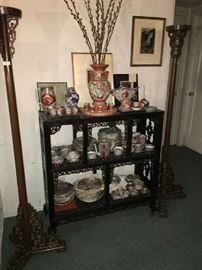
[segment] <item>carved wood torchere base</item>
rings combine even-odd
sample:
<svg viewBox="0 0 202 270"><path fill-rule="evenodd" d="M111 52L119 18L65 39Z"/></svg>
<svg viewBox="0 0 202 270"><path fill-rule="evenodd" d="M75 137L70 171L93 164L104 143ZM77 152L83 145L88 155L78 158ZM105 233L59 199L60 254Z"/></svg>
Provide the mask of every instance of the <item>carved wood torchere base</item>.
<svg viewBox="0 0 202 270"><path fill-rule="evenodd" d="M167 199L172 199L174 198L183 199L187 196L186 195L183 191L183 189L180 185L176 184L174 184L175 178L173 170L170 164L166 162L162 164L160 168L160 181L159 200L159 216L162 217L167 217L168 214L167 209L167 202L166 204Z"/></svg>
<svg viewBox="0 0 202 270"><path fill-rule="evenodd" d="M53 234L48 234L44 233L43 225L41 220L38 217L37 211L28 203L27 212L29 217L25 217L24 213L23 208L19 206L18 211L17 219L17 223L13 229L13 231L10 237L11 241L15 243L16 247L16 250L13 256L10 260L7 270L18 270L22 269L32 254L38 253L55 250L59 252L65 251L65 242L59 239L57 235L52 233ZM29 229L25 227L27 223L28 223ZM26 222L25 218L27 218L28 222Z"/></svg>

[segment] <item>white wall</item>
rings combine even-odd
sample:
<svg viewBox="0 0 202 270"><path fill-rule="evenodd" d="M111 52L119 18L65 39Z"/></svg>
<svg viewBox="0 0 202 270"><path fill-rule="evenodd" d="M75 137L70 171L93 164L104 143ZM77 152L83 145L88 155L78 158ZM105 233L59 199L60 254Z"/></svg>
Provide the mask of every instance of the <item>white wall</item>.
<svg viewBox="0 0 202 270"><path fill-rule="evenodd" d="M23 150L26 179L29 200L36 209L42 209L44 201L44 195L42 173L40 141L38 119L38 107L35 96L36 81L67 81L69 86L72 85L71 51L88 52L87 48L79 29L72 17L69 14L62 0L1 0L1 5L12 6L21 9L23 13L22 17L17 28L17 39L15 43L16 52L13 60L13 64L18 108ZM121 11L109 49L113 54L113 67L114 73L131 73L138 72L140 85L146 85L146 98L149 99L151 104L163 109L165 108L165 102L167 86L169 62L169 47L167 33L165 37L163 59L163 63L161 67L130 67L130 55L132 16L141 16L164 17L167 19L165 24L170 25L173 21L175 0L125 0ZM14 163L10 128L3 69L1 64L0 77L0 161L1 166L0 175L0 182L3 198L3 204L5 216L11 216L16 214L18 201Z"/></svg>

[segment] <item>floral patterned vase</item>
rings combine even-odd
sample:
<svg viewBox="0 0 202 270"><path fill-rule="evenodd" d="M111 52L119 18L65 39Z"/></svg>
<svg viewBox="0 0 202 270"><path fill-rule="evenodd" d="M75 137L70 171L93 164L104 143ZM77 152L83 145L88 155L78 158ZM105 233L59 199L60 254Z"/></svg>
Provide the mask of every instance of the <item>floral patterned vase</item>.
<svg viewBox="0 0 202 270"><path fill-rule="evenodd" d="M73 107L77 107L79 99L79 96L74 87L71 87L67 88L67 90L65 96L65 100L67 104L67 106Z"/></svg>
<svg viewBox="0 0 202 270"><path fill-rule="evenodd" d="M111 87L111 86L108 80L108 76L109 72L105 70L108 66L109 65L103 64L92 64L91 66L93 69L89 71L88 72L88 78L89 92L91 97L94 102L94 107L99 107L100 109L102 105L103 107L104 110L107 105L106 106L106 101L110 93Z"/></svg>

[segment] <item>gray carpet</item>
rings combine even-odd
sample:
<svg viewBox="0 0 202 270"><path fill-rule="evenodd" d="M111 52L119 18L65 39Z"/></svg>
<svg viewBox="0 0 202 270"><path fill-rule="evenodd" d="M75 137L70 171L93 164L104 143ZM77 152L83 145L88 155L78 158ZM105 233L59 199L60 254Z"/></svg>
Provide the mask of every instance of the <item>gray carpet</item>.
<svg viewBox="0 0 202 270"><path fill-rule="evenodd" d="M64 253L59 253L51 252L32 256L24 269L29 270L37 269L38 270L52 269L63 270L69 269L74 270L128 270L132 269L139 270L202 270L202 205L201 201L202 195L202 156L186 148L176 147L172 147L172 163L176 177L176 182L183 185L187 198L183 200L169 200L168 207L169 214L168 218L159 218L157 213L154 217L150 217L150 212L147 206L140 207L71 223L58 228L58 233L67 243L67 251ZM11 219L5 219L3 246L3 262L2 269L6 269L7 262L13 251L13 246L8 239L8 235L15 221L12 217Z"/></svg>

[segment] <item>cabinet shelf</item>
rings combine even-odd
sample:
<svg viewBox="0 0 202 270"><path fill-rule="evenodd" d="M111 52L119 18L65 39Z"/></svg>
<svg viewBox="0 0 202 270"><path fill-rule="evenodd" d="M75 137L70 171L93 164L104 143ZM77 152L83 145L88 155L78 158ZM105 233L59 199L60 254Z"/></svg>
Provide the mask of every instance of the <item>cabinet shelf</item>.
<svg viewBox="0 0 202 270"><path fill-rule="evenodd" d="M46 198L46 202L51 228L63 223L97 215L147 204L152 210L156 210L159 165L163 119L163 111L158 110L154 112L137 111L127 112L118 112L111 116L97 117L87 116L80 113L76 115L51 117L43 112L39 112L39 117L41 137L42 160L43 164L44 182ZM59 181L60 177L68 177L72 180L77 174L88 173L90 170L96 177L98 170L102 175L102 179L104 187L103 196L95 202L84 202L78 199L76 193L72 201L65 205L59 206L54 203L55 185ZM124 147L125 151L119 158L112 153L105 159L98 156L93 160L87 159L87 150L88 140L91 135L94 128L106 127L110 127L116 125L122 125L124 129L125 141ZM82 154L77 162L69 162L65 159L61 166L53 166L51 152L51 136L59 132L62 126L72 126L73 138L77 138L77 133L81 132L83 136L83 150ZM133 168L134 175L139 175L143 183L148 189L148 193L119 199L114 199L111 194L110 190L113 176L116 170L127 165L131 165ZM146 143L154 145L154 150L150 151L145 150L138 153L132 152L132 138L133 132L138 132L145 135L146 139ZM74 182L70 184L74 185Z"/></svg>
<svg viewBox="0 0 202 270"><path fill-rule="evenodd" d="M86 203L81 204L80 202L80 208L69 209L65 209L65 206L63 209L59 210L56 211L56 218L58 223L60 224L64 224L73 221L79 220L83 218L87 218L95 216L118 211L136 207L142 205L146 205L150 203L151 199L151 194L143 194L145 195L141 195L134 197L130 197L123 199L116 200L110 199L108 204L106 204L106 202L103 198L96 202L90 205Z"/></svg>
<svg viewBox="0 0 202 270"><path fill-rule="evenodd" d="M112 154L107 158L103 159L99 157L93 160L85 160L81 159L77 162L68 162L65 160L63 164L59 166L52 166L52 173L56 173L66 171L69 173L83 169L87 167L92 168L102 166L108 164L126 163L130 162L139 163L146 159L154 158L155 156L155 152L154 150L152 151L143 151L139 153L131 153L131 155L124 154L120 157L116 157Z"/></svg>

